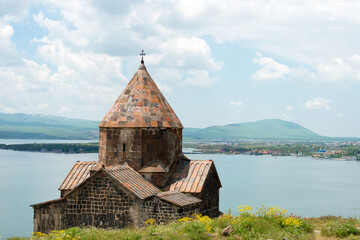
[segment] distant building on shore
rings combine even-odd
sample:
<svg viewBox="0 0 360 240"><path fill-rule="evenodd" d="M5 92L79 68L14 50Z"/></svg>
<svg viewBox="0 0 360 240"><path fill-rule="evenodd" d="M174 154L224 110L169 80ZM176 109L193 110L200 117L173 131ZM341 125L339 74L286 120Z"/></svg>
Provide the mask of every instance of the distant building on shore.
<svg viewBox="0 0 360 240"><path fill-rule="evenodd" d="M149 218L153 219L158 223L164 223L197 213L215 217L219 215L219 189L221 185L213 160L199 161L191 160L182 154L182 124L147 71L142 60L138 70L99 125L99 161L76 162L59 188L61 192L59 199L32 205L34 212L34 232L48 232L55 229L64 229L76 226L93 226L103 228L121 228L129 226L141 227Z"/></svg>

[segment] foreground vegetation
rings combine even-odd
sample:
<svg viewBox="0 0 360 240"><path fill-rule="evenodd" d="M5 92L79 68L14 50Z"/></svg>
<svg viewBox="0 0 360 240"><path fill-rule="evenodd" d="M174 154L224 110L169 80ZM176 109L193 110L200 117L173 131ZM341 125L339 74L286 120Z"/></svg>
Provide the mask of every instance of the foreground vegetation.
<svg viewBox="0 0 360 240"><path fill-rule="evenodd" d="M71 228L66 230L54 231L49 234L38 233L34 233L30 239L36 240L45 239L43 240L61 239L72 240L103 239L107 240L118 239L190 239L194 240L211 239L240 239L244 240L251 239L335 239L360 239L360 220L351 218L347 219L339 217L303 218L296 215L287 213L287 211L278 207L265 207L263 206L255 211L250 206L246 205L238 208L239 213L236 217L228 213L214 219L200 215L195 215L191 218L183 218L165 225L157 225L155 221L150 218L146 223L147 227L140 229L127 228L123 230L87 228ZM224 234L226 228L231 230Z"/></svg>

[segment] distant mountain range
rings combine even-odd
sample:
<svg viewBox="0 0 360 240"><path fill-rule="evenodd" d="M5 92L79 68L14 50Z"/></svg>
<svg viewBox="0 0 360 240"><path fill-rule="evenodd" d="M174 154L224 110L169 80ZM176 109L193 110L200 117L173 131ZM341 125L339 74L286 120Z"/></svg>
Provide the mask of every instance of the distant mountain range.
<svg viewBox="0 0 360 240"><path fill-rule="evenodd" d="M243 123L235 124L231 124L223 126L213 126L201 129L195 128L184 128L184 136L194 139L232 140L251 139L255 139L259 140L264 139L273 139L296 140L322 140L326 138L315 133L295 123L281 120L277 119L267 119L254 122Z"/></svg>
<svg viewBox="0 0 360 240"><path fill-rule="evenodd" d="M25 114L21 113L11 114L0 113L0 138L23 139L97 139L99 135L97 125L100 123L97 121L93 121L60 117L56 116L36 114Z"/></svg>
<svg viewBox="0 0 360 240"><path fill-rule="evenodd" d="M11 139L96 139L98 138L98 125L101 121L95 121L67 118L55 116L35 114L25 114L21 113L11 114L0 113L0 138ZM334 138L321 136L295 123L276 119L267 119L254 122L231 124L223 126L213 126L205 128L184 128L183 133L184 140L190 140L201 141L208 140L212 141L233 140L301 140L323 141L332 140L360 140L359 138Z"/></svg>

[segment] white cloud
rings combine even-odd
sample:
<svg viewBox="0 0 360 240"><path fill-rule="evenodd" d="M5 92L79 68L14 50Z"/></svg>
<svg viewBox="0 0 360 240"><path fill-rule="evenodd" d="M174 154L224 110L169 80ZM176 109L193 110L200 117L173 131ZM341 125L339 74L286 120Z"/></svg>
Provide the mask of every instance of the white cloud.
<svg viewBox="0 0 360 240"><path fill-rule="evenodd" d="M91 119L97 119L108 111L107 107L111 105L121 91L127 81L126 77L121 73L122 65L122 60L117 57L113 57L103 54L99 54L88 52L74 52L70 49L64 46L61 40L49 41L44 41L44 45L41 45L38 50L38 55L49 64L57 66L52 72L46 64L39 64L32 60L22 59L18 66L0 66L0 87L2 90L0 93L0 99L2 99L0 106L0 111L13 112L35 113L46 111L46 114L79 117Z"/></svg>
<svg viewBox="0 0 360 240"><path fill-rule="evenodd" d="M49 38L62 39L64 44L74 50L91 49L96 52L127 57L136 56L139 49L144 48L158 57L154 65L178 68L191 68L200 71L208 71L211 80L211 71L221 69L224 63L211 56L211 50L203 36L215 38L219 43L249 42L251 48L266 52L270 57L263 57L260 53L253 61L262 67L251 76L254 81L267 82L286 77L318 85L324 82L336 83L345 81L349 82L360 79L359 67L349 63L348 58L360 52L359 37L352 33L360 21L358 14L360 10L360 3L351 1L341 1L331 0L326 2L320 1L291 2L255 0L250 2L205 0L193 1L186 0L174 1L123 1L119 4L115 1L100 3L96 1L85 2L52 0L42 2L43 5L59 11L63 19L53 20L41 12L34 15L34 20L42 27L47 30ZM277 56L300 63L299 67L291 68L274 60ZM189 83L183 75L183 84Z"/></svg>
<svg viewBox="0 0 360 240"><path fill-rule="evenodd" d="M18 21L27 15L28 8L31 2L31 0L15 0L7 1L4 0L0 1L0 19L4 20L5 21Z"/></svg>
<svg viewBox="0 0 360 240"><path fill-rule="evenodd" d="M308 109L313 110L320 110L324 109L327 110L331 109L331 108L329 104L330 102L331 104L331 100L320 97L315 97L317 98L310 99L305 103L305 107Z"/></svg>
<svg viewBox="0 0 360 240"><path fill-rule="evenodd" d="M40 103L36 105L36 109L41 110L43 110L49 107L50 106L46 103Z"/></svg>
<svg viewBox="0 0 360 240"><path fill-rule="evenodd" d="M210 47L214 40L218 44L227 43L266 53L266 57L259 53L253 60L261 68L252 75L252 80L260 82L270 82L279 79L299 81L316 85L345 84L360 83L360 35L354 33L360 22L360 2L347 0L309 1L271 1L259 0L249 1L215 0L123 1L112 1L10 0L0 2L0 83L9 93L0 93L1 109L17 109L27 111L32 109L54 111L48 114L55 114L61 110L60 101L80 115L86 112L85 105L90 104L87 110L95 116L104 97L117 96L120 91L113 89L124 84L123 66L139 65L138 51L143 48L149 52L145 62L153 67L151 72L163 90L170 92L174 86L188 86L205 87L213 85L218 79L212 75L213 71L221 70L223 66L222 59L218 59ZM39 46L36 56L29 56L27 50L15 45L14 35L19 38L14 24L30 14L29 7L32 3L34 15L21 22L21 27L31 27L33 20L43 30L44 38L35 43ZM18 104L12 95L20 94L28 103ZM316 98L308 101L310 106L316 106ZM40 99L49 98L48 106ZM284 65L285 61L295 68ZM26 57L21 57L19 52L24 53ZM325 109L330 103L325 101ZM273 59L282 59L281 63Z"/></svg>
<svg viewBox="0 0 360 240"><path fill-rule="evenodd" d="M181 67L188 67L200 69L215 70L221 69L223 63L217 61L211 57L211 50L209 46L203 39L195 37L188 38L184 37L179 37L167 41L160 45L160 49L163 55L163 59L165 64L170 66Z"/></svg>
<svg viewBox="0 0 360 240"><path fill-rule="evenodd" d="M210 86L219 79L210 77L208 72L204 70L201 70L191 69L187 71L186 71L184 75L185 79L185 82L182 83L182 85L187 86L195 86L206 87Z"/></svg>
<svg viewBox="0 0 360 240"><path fill-rule="evenodd" d="M239 107L243 106L243 102L237 101L230 101L229 105L232 106Z"/></svg>
<svg viewBox="0 0 360 240"><path fill-rule="evenodd" d="M290 72L290 68L287 66L283 64L281 64L277 62L273 59L268 57L264 57L261 53L257 52L257 57L253 59L253 62L261 66L261 68L252 75L251 78L256 81L261 82L267 82L282 78L287 74Z"/></svg>
<svg viewBox="0 0 360 240"><path fill-rule="evenodd" d="M71 109L67 107L63 106L65 107L61 107L59 113L63 115L65 113L67 113L71 111Z"/></svg>
<svg viewBox="0 0 360 240"><path fill-rule="evenodd" d="M285 120L289 120L292 118L290 116L284 113L281 114L281 119Z"/></svg>
<svg viewBox="0 0 360 240"><path fill-rule="evenodd" d="M336 117L341 118L345 117L344 116L342 113L338 113L337 112Z"/></svg>
<svg viewBox="0 0 360 240"><path fill-rule="evenodd" d="M42 12L40 12L36 15L35 13L33 16L33 20L38 23L40 27L45 29L49 32L48 35L49 38L56 38L54 39L60 38L67 42L68 42L75 46L80 47L85 47L89 45L89 40L87 35L81 35L79 30L77 29L70 30L67 25L68 24L64 21L56 20L52 20L48 18L46 18Z"/></svg>
<svg viewBox="0 0 360 240"><path fill-rule="evenodd" d="M357 55L354 55L345 60L344 60L340 58L335 58L330 61L323 63L318 64L316 68L319 78L324 82L340 82L359 81L360 79L360 64L356 63L356 61ZM352 64L351 61L355 61L355 64Z"/></svg>
<svg viewBox="0 0 360 240"><path fill-rule="evenodd" d="M293 106L287 106L285 110L288 111L293 111L294 110Z"/></svg>
<svg viewBox="0 0 360 240"><path fill-rule="evenodd" d="M356 46L359 38L353 31L360 21L359 13L360 3L355 1L346 0L342 1L333 0L325 1L289 1L285 2L278 0L269 1L261 0L250 1L214 0L202 0L196 1L186 0L154 1L109 1L100 2L96 1L72 1L53 0L49 1L42 1L45 6L59 10L65 22L71 23L73 27L72 31L62 36L63 32L49 29L56 38L73 39L68 44L77 44L76 39L87 39L87 44L94 49L101 49L118 53L122 52L128 54L143 47L147 49L155 49L167 40L182 36L189 36L201 38L205 36L214 37L219 43L226 42L249 42L252 48L263 52L308 64L318 58L329 59L334 56L345 57L360 52L360 46ZM122 36L127 36L125 40Z"/></svg>
<svg viewBox="0 0 360 240"><path fill-rule="evenodd" d="M14 32L14 30L12 26L7 24L2 24L0 21L0 66L10 65L15 64L17 64L20 58L15 45L11 40L13 36Z"/></svg>
<svg viewBox="0 0 360 240"><path fill-rule="evenodd" d="M179 37L167 41L160 45L159 49L161 53L156 56L160 61L150 63L160 66L167 66L169 68L164 72L172 72L173 76L168 79L164 79L164 81L171 81L177 79L180 81L183 86L188 86L205 87L211 85L219 79L211 77L209 72L221 69L223 64L223 63L215 60L211 55L211 50L208 44L202 39L193 37L189 38L183 37ZM164 67L160 68L164 71Z"/></svg>
<svg viewBox="0 0 360 240"><path fill-rule="evenodd" d="M0 39L2 43L9 43L10 41L10 39L13 35L14 32L13 28L9 25L5 25L7 26L3 26L0 30L0 37L1 37Z"/></svg>

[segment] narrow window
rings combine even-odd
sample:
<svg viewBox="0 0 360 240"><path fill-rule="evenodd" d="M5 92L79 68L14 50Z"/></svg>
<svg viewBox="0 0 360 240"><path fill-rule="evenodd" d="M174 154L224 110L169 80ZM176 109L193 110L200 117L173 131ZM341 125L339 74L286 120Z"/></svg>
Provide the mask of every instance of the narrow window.
<svg viewBox="0 0 360 240"><path fill-rule="evenodd" d="M125 152L125 148L126 150L125 145L125 144L123 144L123 152Z"/></svg>

